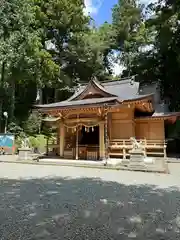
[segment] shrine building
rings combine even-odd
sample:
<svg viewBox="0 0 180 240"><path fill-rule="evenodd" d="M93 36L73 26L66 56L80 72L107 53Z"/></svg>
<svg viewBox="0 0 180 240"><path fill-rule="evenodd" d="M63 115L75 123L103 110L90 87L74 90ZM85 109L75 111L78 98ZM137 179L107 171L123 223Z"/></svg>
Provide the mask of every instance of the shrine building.
<svg viewBox="0 0 180 240"><path fill-rule="evenodd" d="M153 155L166 157L165 124L166 122L170 124L175 122L180 114L175 112L170 112L168 108L160 98L160 91L157 84L143 85L131 78L128 79L100 82L96 79L92 79L89 83L80 85L73 95L67 100L50 104L36 105L36 108L43 114L48 116L46 120L57 126L57 138L55 143L51 146L60 158L69 159L83 159L96 160L108 158L129 158L129 152L132 148L131 137L135 137L137 141L141 141L147 156Z"/></svg>

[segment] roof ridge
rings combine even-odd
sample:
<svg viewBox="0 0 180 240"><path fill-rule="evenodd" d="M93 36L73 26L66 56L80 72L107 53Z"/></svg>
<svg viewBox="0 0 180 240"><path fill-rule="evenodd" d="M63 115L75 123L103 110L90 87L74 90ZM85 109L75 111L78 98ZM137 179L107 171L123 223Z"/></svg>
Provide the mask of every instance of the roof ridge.
<svg viewBox="0 0 180 240"><path fill-rule="evenodd" d="M113 80L113 79L108 80L100 81L96 78L97 79L91 79L91 80L87 82L79 82L80 85L87 85L90 81L95 80L96 81L100 84L102 85L102 84L106 83L115 82L119 82L124 83L126 80L126 82L131 81L134 76L133 74L132 76L126 77L121 78Z"/></svg>
<svg viewBox="0 0 180 240"><path fill-rule="evenodd" d="M126 84L131 82L131 80L118 80L114 81L108 82L104 82L103 81L102 86L110 85L109 84L113 85L117 85Z"/></svg>
<svg viewBox="0 0 180 240"><path fill-rule="evenodd" d="M135 76L136 75L132 75L132 76L120 78L118 79L113 79L115 80L112 79L103 81L100 83L106 83L113 82L117 82L121 81L119 82L127 81L131 81Z"/></svg>
<svg viewBox="0 0 180 240"><path fill-rule="evenodd" d="M102 91L112 96L116 96L115 95L107 91L108 90L104 88L104 87L98 80L94 79L93 78L92 83L93 83ZM87 87L88 87L88 86L87 85Z"/></svg>

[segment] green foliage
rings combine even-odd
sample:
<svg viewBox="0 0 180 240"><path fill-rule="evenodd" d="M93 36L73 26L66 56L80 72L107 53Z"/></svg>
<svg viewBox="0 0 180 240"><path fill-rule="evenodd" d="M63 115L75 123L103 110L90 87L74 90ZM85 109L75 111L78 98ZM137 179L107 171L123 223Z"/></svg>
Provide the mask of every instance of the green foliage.
<svg viewBox="0 0 180 240"><path fill-rule="evenodd" d="M43 124L42 125L41 133L45 136L47 137L45 138L49 138L53 135L53 131L52 127L49 126L45 123Z"/></svg>
<svg viewBox="0 0 180 240"><path fill-rule="evenodd" d="M75 63L73 62L72 55L69 51L69 47L71 44L75 44L74 41L75 35L79 34L79 37L84 31L88 30L89 17L86 17L83 13L83 9L84 5L82 0L69 0L71 1L61 0L54 1L48 0L35 0L36 8L36 24L41 28L42 38L44 41L44 45L48 45L49 49L49 53L53 56L53 58L57 64L61 67L61 70L58 81L57 83L59 87L64 87L64 85L71 86L72 84L72 80L76 79L76 74L73 75L71 70L67 66L73 67ZM66 66L66 68L63 67Z"/></svg>
<svg viewBox="0 0 180 240"><path fill-rule="evenodd" d="M172 1L164 0L163 5L161 0L156 3L152 3L147 7L134 0L119 0L112 10L112 25L106 22L98 27L92 26L92 19L83 14L84 8L84 0L2 0L0 11L0 121L2 123L2 111L8 111L10 125L8 129L17 136L21 135L23 127L27 135L34 135L39 133L41 119L37 115L33 113L29 115L30 110L36 101L36 97L37 89L43 88L47 95L47 99L53 100L53 93L52 89L61 89L58 93L58 99L62 100L68 96L77 83L87 81L93 76L97 76L99 80L114 79L112 75L113 64L114 60L120 60L123 65L127 68L123 74L125 76L133 74L137 75L138 80L146 82L156 81L160 82L162 95L170 100L171 105L171 109L179 110L180 106L180 83L179 79L180 71L180 23L180 3L178 0ZM48 138L53 134L53 130L47 126L43 126L42 131ZM118 53L118 59L114 56L114 52Z"/></svg>
<svg viewBox="0 0 180 240"><path fill-rule="evenodd" d="M10 121L14 120L16 108L16 87L19 85L28 90L29 83L35 82L35 86L42 86L45 84L52 84L52 82L57 81L59 75L60 69L53 59L50 53L45 48L43 44L41 30L38 28L36 16L36 9L34 4L34 0L8 0L6 1L1 1L0 16L1 25L0 26L0 97L0 121L2 117L2 112L5 107L7 102L9 103L8 108ZM25 109L26 115L29 109ZM25 106L29 108L31 106Z"/></svg>
<svg viewBox="0 0 180 240"><path fill-rule="evenodd" d="M106 70L109 64L105 65L105 61L110 51L110 40L108 43L108 37L106 30L110 28L109 24L105 25L99 29L94 28L80 35L78 35L74 36L75 45L73 41L73 43L68 45L68 48L71 65L67 65L67 67L63 70L68 73L71 71L70 75L73 79L73 76L74 72L75 72L78 79L85 81L89 81L94 75L98 77L99 80L105 80L106 76L108 75Z"/></svg>
<svg viewBox="0 0 180 240"><path fill-rule="evenodd" d="M23 130L20 126L13 122L11 122L8 126L8 132L14 134L16 138L18 137L22 137L23 135Z"/></svg>
<svg viewBox="0 0 180 240"><path fill-rule="evenodd" d="M23 123L23 128L26 134L30 135L34 135L40 133L41 125L41 115L37 112L32 112L29 116L27 120Z"/></svg>
<svg viewBox="0 0 180 240"><path fill-rule="evenodd" d="M11 122L8 126L8 133L10 133L14 135L15 137L15 152L18 152L18 150L21 146L22 140L23 138L24 140L25 134L23 131L23 130L20 126L13 122Z"/></svg>
<svg viewBox="0 0 180 240"><path fill-rule="evenodd" d="M107 76L107 72L108 64L107 57L111 50L110 46L113 42L108 40L112 30L111 25L106 23L100 29L90 28L90 18L83 14L84 8L84 0L72 0L68 1L64 0L5 0L1 1L0 16L1 25L0 26L0 122L1 122L3 110L8 111L10 122L19 122L21 126L23 122L28 117L29 111L36 99L37 88L61 88L59 99L63 99L67 95L65 91L69 91L80 81L88 81L94 74L103 79ZM26 130L28 133L33 131Z"/></svg>
<svg viewBox="0 0 180 240"><path fill-rule="evenodd" d="M38 135L34 136L30 136L29 139L30 147L35 148L41 149L45 148L46 144L47 140L46 142L46 137L43 135Z"/></svg>
<svg viewBox="0 0 180 240"><path fill-rule="evenodd" d="M22 140L22 138L18 137L16 138L15 139L15 153L18 153L18 149L21 148Z"/></svg>
<svg viewBox="0 0 180 240"><path fill-rule="evenodd" d="M151 3L145 9L144 6L139 6L135 0L128 1L121 1L113 8L113 24L116 31L117 40L116 44L116 48L121 51L120 54L121 59L127 68L124 72L123 76L132 75L136 75L139 81L147 82L158 81L161 86L162 97L170 100L170 106L172 110L180 111L180 94L179 96L180 87L179 77L180 71L180 40L179 36L180 30L180 2L176 0L174 1L159 1L156 3Z"/></svg>
<svg viewBox="0 0 180 240"><path fill-rule="evenodd" d="M147 44L148 40L148 32L145 26L143 19L143 14L144 6L140 4L135 0L128 0L130 1L122 0L117 3L112 10L113 26L116 38L115 46L114 48L119 51L120 51L120 56L119 56L124 65L130 67L131 63L139 51L139 48Z"/></svg>

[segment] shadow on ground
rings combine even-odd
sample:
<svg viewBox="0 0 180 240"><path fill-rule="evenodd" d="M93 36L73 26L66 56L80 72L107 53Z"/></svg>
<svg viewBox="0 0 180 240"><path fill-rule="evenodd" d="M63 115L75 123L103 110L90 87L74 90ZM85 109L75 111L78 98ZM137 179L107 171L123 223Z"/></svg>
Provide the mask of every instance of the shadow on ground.
<svg viewBox="0 0 180 240"><path fill-rule="evenodd" d="M81 240L90 240L131 239L137 239L139 240L150 239L154 240L159 239L167 240L174 239L180 239L180 192L176 188L164 189L158 189L154 186L143 185L139 186L134 185L128 186L119 184L115 182L105 182L98 179L78 178L80 179L60 178L47 179L11 180L1 179L0 190L0 240L26 240L30 239L35 240L39 239L48 240L60 239Z"/></svg>

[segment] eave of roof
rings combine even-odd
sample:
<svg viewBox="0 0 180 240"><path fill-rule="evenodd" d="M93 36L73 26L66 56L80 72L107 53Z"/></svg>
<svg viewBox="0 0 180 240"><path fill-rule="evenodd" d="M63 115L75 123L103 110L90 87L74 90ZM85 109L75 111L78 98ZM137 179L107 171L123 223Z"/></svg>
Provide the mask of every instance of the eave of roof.
<svg viewBox="0 0 180 240"><path fill-rule="evenodd" d="M75 107L93 105L91 106L101 105L107 103L116 102L114 101L118 102L118 98L116 97L107 97L105 98L97 98L87 99L72 101L65 101L49 104L39 105L35 105L36 108L41 109L49 109L66 108L73 108Z"/></svg>
<svg viewBox="0 0 180 240"><path fill-rule="evenodd" d="M173 118L174 117L180 117L180 112L170 112L166 113L156 113L151 116L139 117L135 119L138 120L146 120L144 119L148 120L147 119L151 120L152 118L152 120L157 119L164 119L164 120Z"/></svg>
<svg viewBox="0 0 180 240"><path fill-rule="evenodd" d="M180 112L170 112L166 113L155 113L151 116L155 118L158 117L162 117L167 118L176 117L180 117Z"/></svg>
<svg viewBox="0 0 180 240"><path fill-rule="evenodd" d="M145 95L138 95L134 96L131 98L124 99L123 97L122 99L120 98L117 99L124 102L128 102L139 101L144 100L149 98L153 98L154 94L147 94Z"/></svg>
<svg viewBox="0 0 180 240"><path fill-rule="evenodd" d="M107 103L111 104L110 103L114 105L117 104L121 104L129 102L130 103L136 101L140 101L150 97L153 97L153 94L147 94L149 95L144 95L140 96L140 95L137 96L132 99L121 99L117 97L112 97L96 98L86 99L70 101L64 101L55 103L39 105L35 105L34 107L38 109L47 109L45 110L52 109L58 109L69 108L73 108L83 106L103 106L101 105Z"/></svg>

